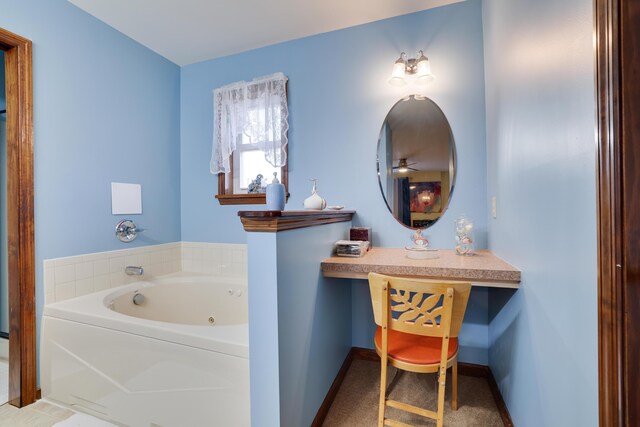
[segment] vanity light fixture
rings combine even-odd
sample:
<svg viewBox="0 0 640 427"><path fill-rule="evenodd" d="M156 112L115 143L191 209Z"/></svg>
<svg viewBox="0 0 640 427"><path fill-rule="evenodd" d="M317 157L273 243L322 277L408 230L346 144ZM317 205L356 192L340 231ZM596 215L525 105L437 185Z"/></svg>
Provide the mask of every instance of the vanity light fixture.
<svg viewBox="0 0 640 427"><path fill-rule="evenodd" d="M407 84L406 75L415 75L415 82L418 84L426 84L432 80L433 80L429 60L424 54L421 49L418 53L416 58L407 58L406 52L402 52L400 56L394 63L392 74L388 81L392 86L403 86Z"/></svg>

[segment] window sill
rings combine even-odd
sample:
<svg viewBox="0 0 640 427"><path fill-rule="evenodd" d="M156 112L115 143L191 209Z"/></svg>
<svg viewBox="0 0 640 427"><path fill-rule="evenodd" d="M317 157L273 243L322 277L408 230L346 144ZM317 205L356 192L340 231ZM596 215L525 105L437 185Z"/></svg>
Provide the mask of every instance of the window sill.
<svg viewBox="0 0 640 427"><path fill-rule="evenodd" d="M260 193L258 194L224 194L215 196L218 200L221 205L235 205L258 204L266 204L266 193ZM289 196L288 192L286 195L285 202L288 202Z"/></svg>
<svg viewBox="0 0 640 427"><path fill-rule="evenodd" d="M214 196L218 199L220 205L234 205L257 204L266 204L266 193L260 193L258 194L230 194L218 195Z"/></svg>

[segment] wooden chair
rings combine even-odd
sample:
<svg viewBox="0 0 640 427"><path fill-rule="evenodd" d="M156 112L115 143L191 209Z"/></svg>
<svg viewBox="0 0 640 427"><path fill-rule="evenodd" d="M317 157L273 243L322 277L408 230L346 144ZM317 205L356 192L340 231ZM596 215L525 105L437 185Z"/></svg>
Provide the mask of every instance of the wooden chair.
<svg viewBox="0 0 640 427"><path fill-rule="evenodd" d="M458 344L457 339L466 308L471 287L471 283L456 283L436 282L428 280L400 278L371 273L368 275L375 321L378 326L375 338L376 351L381 358L381 377L378 426L408 426L407 424L384 417L387 406L437 420L437 427L443 427L446 374L448 368L452 366L452 409L457 410L457 360ZM400 370L422 373L439 372L437 412L421 408L387 398L387 367L389 363Z"/></svg>

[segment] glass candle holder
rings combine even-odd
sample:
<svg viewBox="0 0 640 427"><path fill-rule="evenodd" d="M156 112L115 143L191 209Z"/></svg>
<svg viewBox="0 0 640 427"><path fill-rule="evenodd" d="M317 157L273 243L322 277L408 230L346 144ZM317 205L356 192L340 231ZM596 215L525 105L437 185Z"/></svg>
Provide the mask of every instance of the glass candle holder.
<svg viewBox="0 0 640 427"><path fill-rule="evenodd" d="M474 251L474 244L473 223L470 218L465 215L463 215L454 221L454 229L456 245L455 250L457 255L473 255Z"/></svg>

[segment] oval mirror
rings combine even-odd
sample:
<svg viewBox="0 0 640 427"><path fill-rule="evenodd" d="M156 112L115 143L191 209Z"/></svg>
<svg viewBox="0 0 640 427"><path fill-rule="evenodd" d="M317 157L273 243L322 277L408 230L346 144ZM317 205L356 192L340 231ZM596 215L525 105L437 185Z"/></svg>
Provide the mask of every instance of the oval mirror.
<svg viewBox="0 0 640 427"><path fill-rule="evenodd" d="M447 209L453 191L455 180L456 158L455 144L450 126L442 110L430 99L417 95L413 95L397 102L388 113L382 126L378 142L377 165L380 188L384 199L390 212L401 224L413 229L429 227L435 223Z"/></svg>

